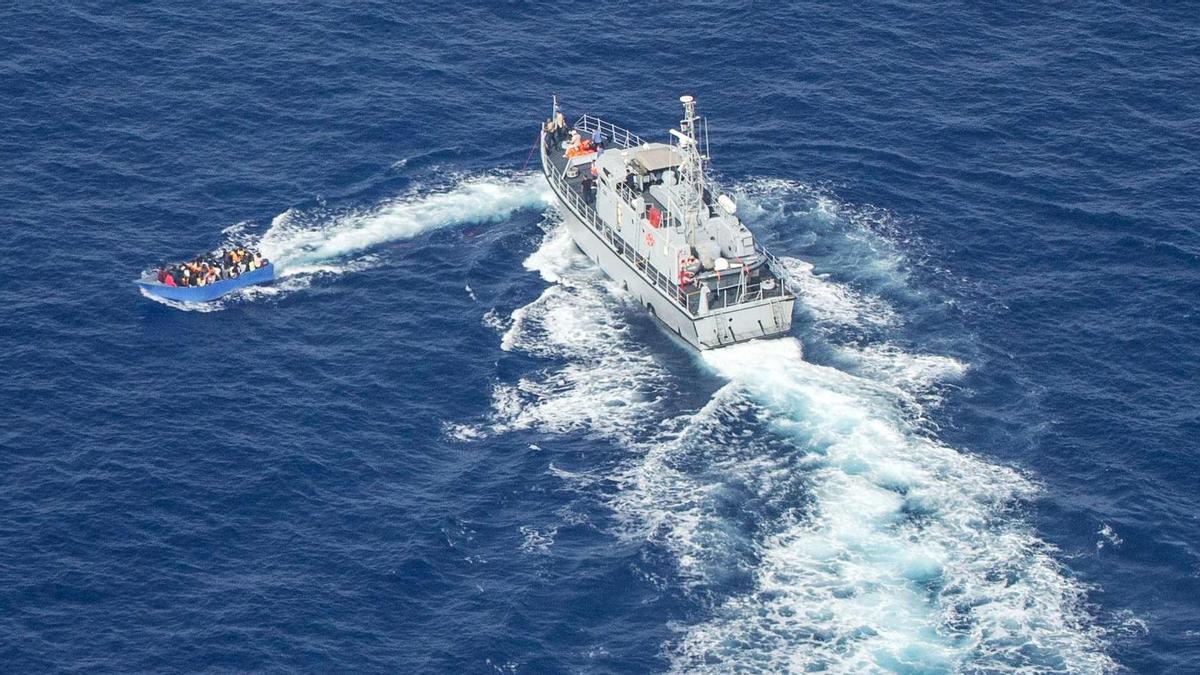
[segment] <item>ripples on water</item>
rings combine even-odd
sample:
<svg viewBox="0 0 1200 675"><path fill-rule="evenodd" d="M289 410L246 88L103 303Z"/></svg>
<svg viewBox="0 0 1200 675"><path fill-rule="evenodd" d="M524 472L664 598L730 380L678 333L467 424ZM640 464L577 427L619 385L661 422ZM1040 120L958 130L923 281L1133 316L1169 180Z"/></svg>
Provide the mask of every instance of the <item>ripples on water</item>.
<svg viewBox="0 0 1200 675"><path fill-rule="evenodd" d="M9 220L9 272L0 285L0 440L0 659L14 670L250 669L508 672L598 671L1067 672L1187 670L1200 654L1194 631L1200 587L1194 472L1197 261L1197 18L1185 8L1060 7L972 9L717 6L664 9L609 5L574 16L566 7L325 4L319 9L166 5L134 8L13 8L3 70L0 200ZM671 342L573 249L536 173L523 165L550 92L656 137L677 119L675 96L695 92L712 123L714 160L752 226L783 260L800 300L794 336L695 356ZM196 313L145 301L129 283L142 269L232 240L259 243L285 276Z"/></svg>

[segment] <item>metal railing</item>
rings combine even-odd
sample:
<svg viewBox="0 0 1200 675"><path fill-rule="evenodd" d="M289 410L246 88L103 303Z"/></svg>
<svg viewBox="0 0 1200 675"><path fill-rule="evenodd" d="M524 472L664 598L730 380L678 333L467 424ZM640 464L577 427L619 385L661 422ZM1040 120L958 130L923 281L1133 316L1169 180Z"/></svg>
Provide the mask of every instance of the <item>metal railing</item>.
<svg viewBox="0 0 1200 675"><path fill-rule="evenodd" d="M649 260L630 245L606 223L601 220L593 207L589 204L561 177L554 172L548 172L555 185L556 191L595 234L605 240L616 253L631 263L631 265L645 280L663 291L690 315L694 315L699 305L700 288L686 293L682 288L659 271ZM542 153L544 162L549 162L546 148L543 142Z"/></svg>
<svg viewBox="0 0 1200 675"><path fill-rule="evenodd" d="M636 210L635 208L634 201L637 197L633 190L633 188L629 186L627 182L620 182L615 185L615 191L625 202L630 208Z"/></svg>
<svg viewBox="0 0 1200 675"><path fill-rule="evenodd" d="M641 138L628 130L614 125L594 116L585 114L575 123L574 128L582 132L593 133L598 130L614 145L624 148L632 148L646 144Z"/></svg>
<svg viewBox="0 0 1200 675"><path fill-rule="evenodd" d="M697 316L703 284L698 284L695 290L689 291L665 275L598 216L596 210L555 171L547 171L556 191L569 206L596 235L605 240L611 249L627 261L645 280L658 288L691 316ZM741 271L742 281L738 286L715 290L715 301L709 305L713 310L765 299L760 281L748 285L748 275ZM641 144L641 139L625 130L606 123L601 120L585 115L575 127L584 130L601 129L602 133L616 132L627 136L609 136L615 143L630 142ZM779 289L783 290L782 278L776 268L778 259L756 244L755 249L766 256L768 266L779 284ZM632 209L635 196L631 188L623 183L617 183L616 190L621 199ZM678 227L683 225L668 211L663 208L663 224ZM548 155L548 146L543 142L540 146L544 166L554 166ZM594 124L604 124L609 131L597 126L587 127L588 122Z"/></svg>
<svg viewBox="0 0 1200 675"><path fill-rule="evenodd" d="M630 209L634 211L638 210L634 201L640 197L627 183L618 183L616 187L616 191ZM683 230L683 224L681 220L674 216L672 212L666 208L659 205L661 216L661 227L666 228L670 228L679 231ZM648 203L643 198L643 204Z"/></svg>
<svg viewBox="0 0 1200 675"><path fill-rule="evenodd" d="M772 254L760 245L756 241L754 245L755 250L766 258L768 268L782 289L786 290L790 290L785 282L785 276L782 261L776 256Z"/></svg>
<svg viewBox="0 0 1200 675"><path fill-rule="evenodd" d="M710 308L716 309L738 305L746 303L759 301L770 297L774 297L775 293L764 290L762 286L762 281L751 283L746 283L747 275L743 275L743 282L738 285L716 290L715 293L716 299L710 303ZM774 288L782 290L782 284ZM778 295L783 296L781 291Z"/></svg>
<svg viewBox="0 0 1200 675"><path fill-rule="evenodd" d="M729 268L728 273L736 273L738 277L737 283L725 286L720 286L720 279L723 272L715 272L717 283L712 289L713 295L709 305L710 309L719 309L762 300L768 297L770 292L762 288L762 280L751 283L748 266L743 265ZM711 277L714 273L710 272L706 275Z"/></svg>

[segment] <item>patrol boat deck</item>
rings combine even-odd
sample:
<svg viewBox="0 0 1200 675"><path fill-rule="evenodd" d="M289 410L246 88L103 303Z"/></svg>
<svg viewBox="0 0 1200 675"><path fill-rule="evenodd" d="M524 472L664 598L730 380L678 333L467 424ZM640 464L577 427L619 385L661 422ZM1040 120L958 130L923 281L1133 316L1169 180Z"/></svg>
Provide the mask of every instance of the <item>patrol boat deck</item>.
<svg viewBox="0 0 1200 675"><path fill-rule="evenodd" d="M695 348L705 350L757 338L786 334L790 328L795 297L788 293L780 279L776 259L756 243L753 236L736 215L736 203L706 176L707 130L695 112L694 98L683 96L685 116L669 143L652 143L606 121L585 114L568 129L555 101L552 119L543 125L540 144L543 172L558 199L570 234L579 248L611 278L619 282L667 328ZM587 147L595 135L602 140L599 148Z"/></svg>

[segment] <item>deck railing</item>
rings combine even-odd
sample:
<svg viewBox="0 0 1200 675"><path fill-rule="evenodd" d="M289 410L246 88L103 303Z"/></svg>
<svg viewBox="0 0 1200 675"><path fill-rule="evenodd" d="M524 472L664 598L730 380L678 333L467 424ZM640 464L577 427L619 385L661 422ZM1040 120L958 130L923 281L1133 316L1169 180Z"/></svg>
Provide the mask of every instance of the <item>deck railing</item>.
<svg viewBox="0 0 1200 675"><path fill-rule="evenodd" d="M785 273L782 262L778 257L772 254L756 242L754 245L755 250L766 258L767 262L767 266L779 283L785 288L787 287L785 280Z"/></svg>
<svg viewBox="0 0 1200 675"><path fill-rule="evenodd" d="M609 142L622 148L632 148L646 144L641 138L628 130L614 125L594 116L584 114L576 123L574 127L581 132L585 132L589 135L599 130Z"/></svg>
<svg viewBox="0 0 1200 675"><path fill-rule="evenodd" d="M670 279L599 217L595 209L556 171L549 171L548 175L558 193L593 232L605 240L614 251L626 260L648 281L660 289L689 315L696 316L699 310L702 285L688 292L675 280ZM747 284L748 275L742 274L742 283L735 287L717 290L711 308L721 308L763 299L764 295L760 282ZM575 127L584 131L598 128L617 144L624 142L640 145L641 139L625 130L585 115ZM633 192L626 184L620 182L615 189L632 210ZM777 279L783 281L773 265L778 260L756 244L756 250L766 255L772 271ZM664 225L682 226L665 208L663 212ZM546 143L542 143L541 152L544 165L553 166ZM607 125L607 127L585 126L587 122ZM614 129L620 135L611 135Z"/></svg>
<svg viewBox="0 0 1200 675"><path fill-rule="evenodd" d="M616 187L616 191L630 209L636 211L637 209L635 202L640 196L626 183L618 183ZM665 228L669 228L682 231L683 225L682 221L675 217L671 211L660 205L661 219L661 226ZM645 205L646 200L642 199Z"/></svg>
<svg viewBox="0 0 1200 675"><path fill-rule="evenodd" d="M747 284L747 275L742 275L742 283L716 291L714 300L710 302L710 308L720 308L758 301L775 295L774 290L770 291L765 290L762 285L762 280ZM781 289L779 295L783 296L782 285L778 285L774 288ZM776 284L781 284L777 279Z"/></svg>
<svg viewBox="0 0 1200 675"><path fill-rule="evenodd" d="M699 288L688 292L663 274L644 256L631 246L605 222L601 220L593 207L589 204L556 172L549 172L556 190L574 211L584 220L584 224L607 242L614 251L631 263L634 268L648 281L662 290L690 315L694 315L699 307ZM547 149L543 143L542 151L544 161L548 162Z"/></svg>
<svg viewBox="0 0 1200 675"><path fill-rule="evenodd" d="M715 299L709 307L718 308L759 301L767 297L760 280L749 284L749 274L740 273L740 283L735 287L728 287L721 289L714 289ZM779 263L778 259L756 243L755 250L766 258L768 268L778 283L782 285L782 277L779 272ZM617 183L616 192L631 210L636 210L635 200L638 196L630 186L625 183ZM674 228L678 230L683 228L683 223L664 207L662 211L662 226Z"/></svg>

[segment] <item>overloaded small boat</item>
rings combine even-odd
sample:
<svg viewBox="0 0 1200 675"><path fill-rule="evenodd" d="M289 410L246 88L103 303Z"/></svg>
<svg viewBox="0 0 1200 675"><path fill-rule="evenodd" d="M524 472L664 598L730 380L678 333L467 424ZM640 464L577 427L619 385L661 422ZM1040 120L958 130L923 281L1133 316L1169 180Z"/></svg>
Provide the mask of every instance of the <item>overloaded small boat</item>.
<svg viewBox="0 0 1200 675"><path fill-rule="evenodd" d="M145 293L158 298L187 303L200 303L213 301L241 288L271 282L274 277L274 265L257 251L243 247L233 247L212 252L185 262L158 268L134 283Z"/></svg>

